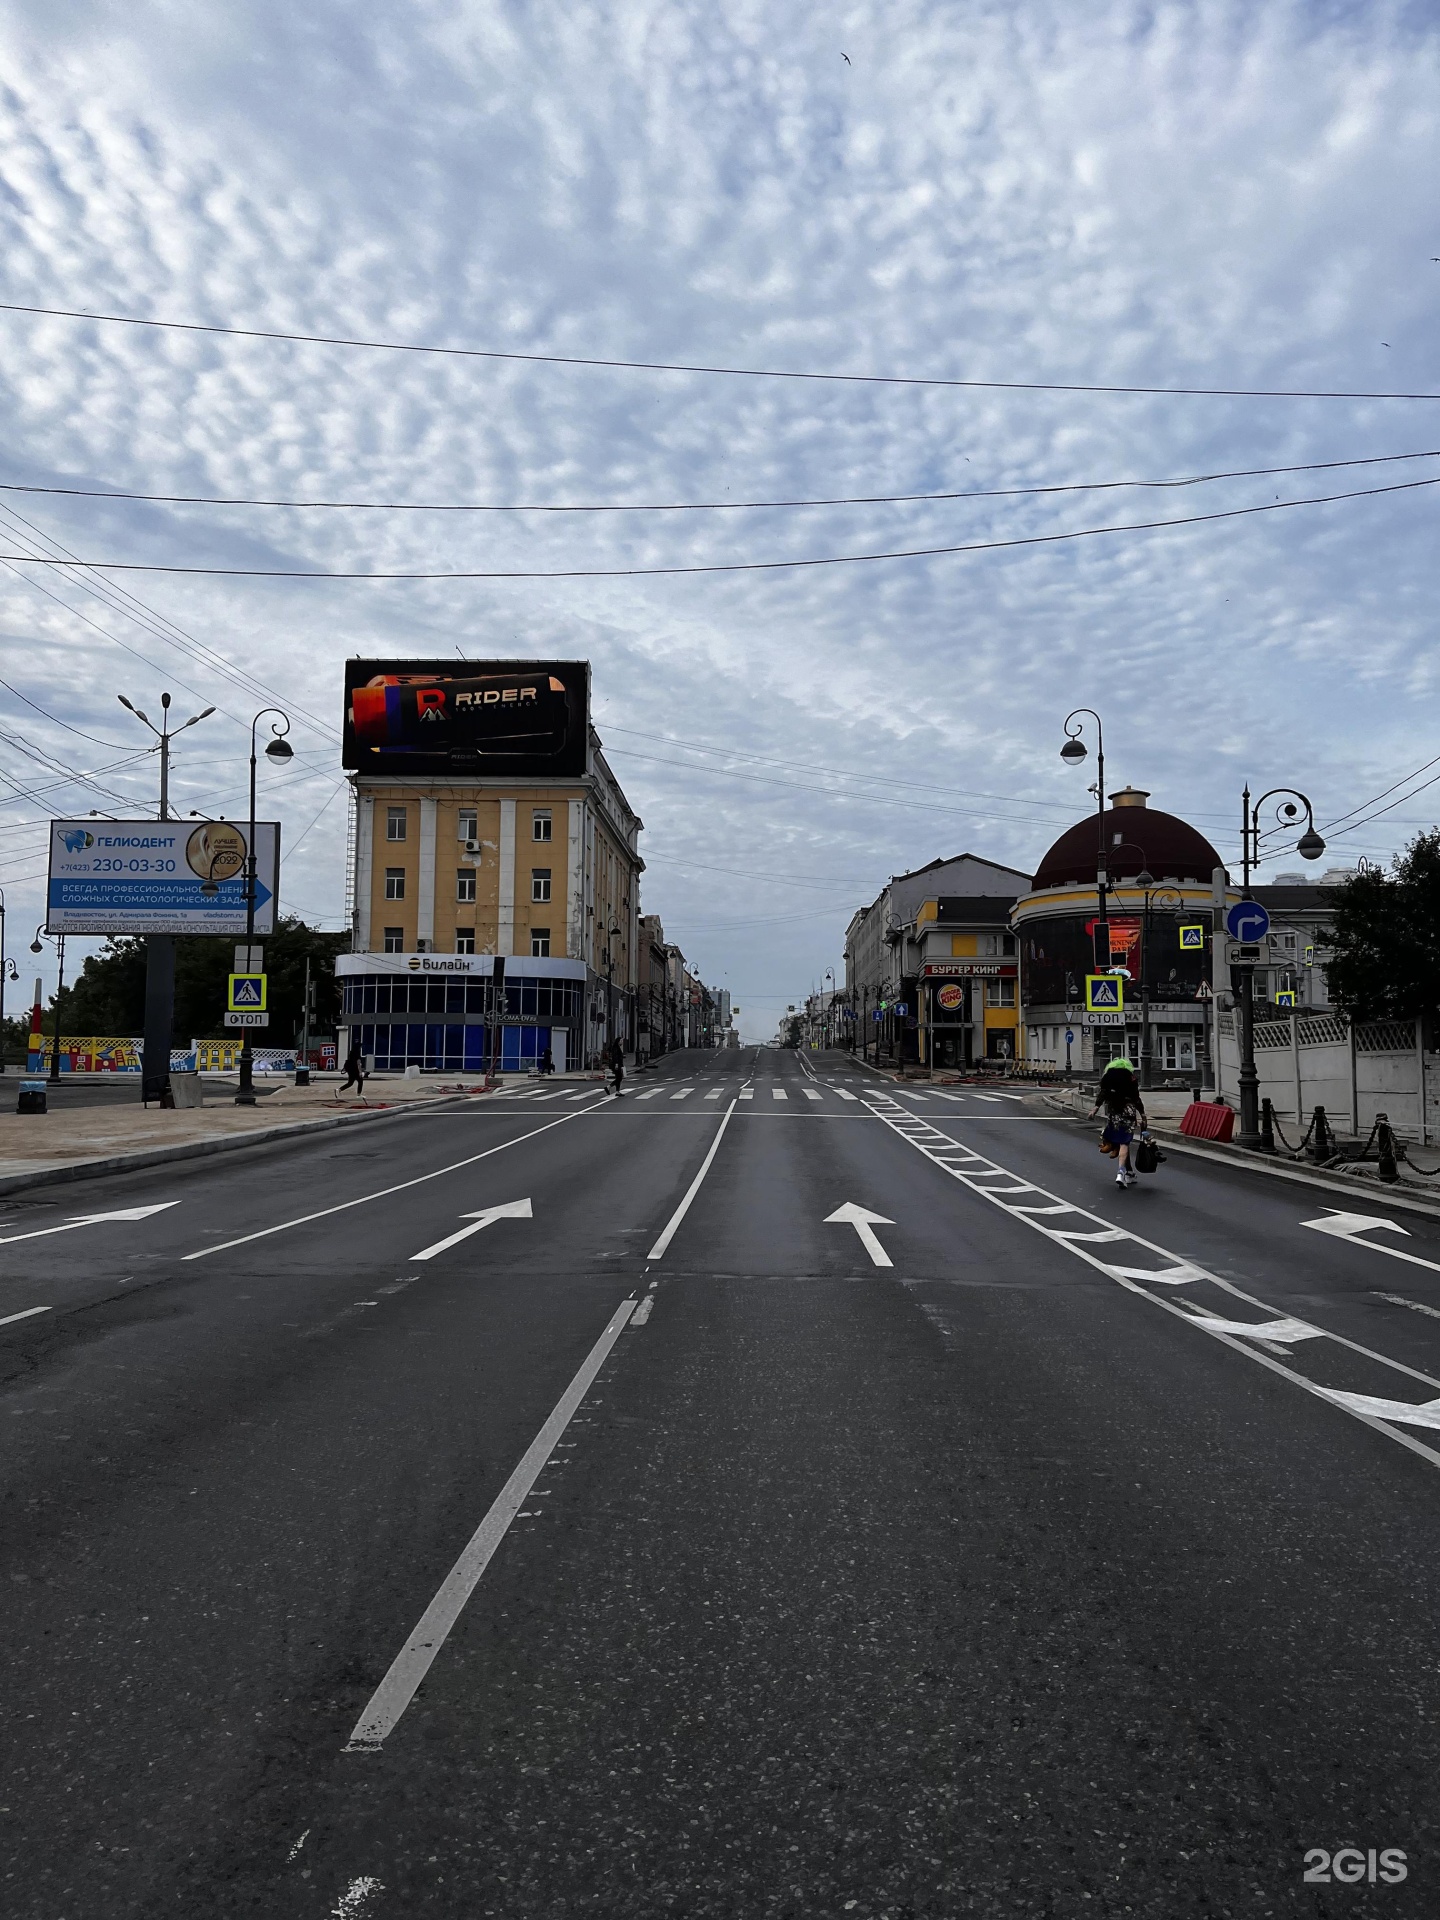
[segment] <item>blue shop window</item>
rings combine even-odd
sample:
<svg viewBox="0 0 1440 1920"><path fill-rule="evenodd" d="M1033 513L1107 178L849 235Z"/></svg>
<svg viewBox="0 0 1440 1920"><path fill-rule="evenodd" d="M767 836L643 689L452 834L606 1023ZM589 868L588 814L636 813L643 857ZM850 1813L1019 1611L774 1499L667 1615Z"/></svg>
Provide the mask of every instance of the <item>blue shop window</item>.
<svg viewBox="0 0 1440 1920"><path fill-rule="evenodd" d="M521 1070L534 1064L551 1044L551 1033L549 1027L508 1027L502 1030L502 1069L509 1071Z"/></svg>

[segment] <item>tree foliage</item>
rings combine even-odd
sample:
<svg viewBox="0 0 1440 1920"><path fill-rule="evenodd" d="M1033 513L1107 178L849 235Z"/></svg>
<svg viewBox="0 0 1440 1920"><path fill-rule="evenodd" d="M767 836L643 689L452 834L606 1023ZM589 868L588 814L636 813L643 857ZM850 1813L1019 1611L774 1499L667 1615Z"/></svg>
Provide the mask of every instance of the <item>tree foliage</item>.
<svg viewBox="0 0 1440 1920"><path fill-rule="evenodd" d="M1406 1018L1432 1014L1440 1004L1440 828L1418 836L1396 860L1392 874L1368 869L1338 887L1329 939L1333 952L1325 970L1332 1001L1355 1019Z"/></svg>
<svg viewBox="0 0 1440 1920"><path fill-rule="evenodd" d="M289 1045L298 1037L302 1022L306 957L310 958L317 1003L311 1031L334 1031L340 1007L333 966L336 954L348 950L349 935L314 931L296 917L282 917L275 933L264 941L270 1026L257 1037L257 1045ZM60 1006L61 1030L66 1035L140 1036L143 1031L146 962L144 938L113 937L100 952L87 958L74 985L67 985ZM237 939L233 936L181 936L176 939L175 1002L172 1045L188 1046L192 1039L225 1037L224 1012ZM45 1020L46 1033L52 1031L54 996Z"/></svg>

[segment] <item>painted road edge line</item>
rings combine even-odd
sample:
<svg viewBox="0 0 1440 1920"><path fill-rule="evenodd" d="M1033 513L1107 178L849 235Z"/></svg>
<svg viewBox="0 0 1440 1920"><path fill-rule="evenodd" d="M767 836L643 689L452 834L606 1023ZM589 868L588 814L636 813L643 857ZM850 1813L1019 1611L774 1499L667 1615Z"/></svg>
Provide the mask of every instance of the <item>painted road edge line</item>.
<svg viewBox="0 0 1440 1920"><path fill-rule="evenodd" d="M651 1260L662 1258L673 1236L684 1219L715 1157L730 1119L736 1109L738 1096L729 1105L703 1162L698 1172L674 1213L647 1256Z"/></svg>
<svg viewBox="0 0 1440 1920"><path fill-rule="evenodd" d="M571 1383L472 1536L357 1721L344 1751L377 1751L400 1720L489 1563L638 1303L632 1296L622 1302Z"/></svg>
<svg viewBox="0 0 1440 1920"><path fill-rule="evenodd" d="M182 1261L191 1261L217 1253L385 1197L461 1169L582 1116L588 1109L578 1109L573 1113L558 1117L542 1126L483 1152L384 1189L217 1244L182 1256Z"/></svg>

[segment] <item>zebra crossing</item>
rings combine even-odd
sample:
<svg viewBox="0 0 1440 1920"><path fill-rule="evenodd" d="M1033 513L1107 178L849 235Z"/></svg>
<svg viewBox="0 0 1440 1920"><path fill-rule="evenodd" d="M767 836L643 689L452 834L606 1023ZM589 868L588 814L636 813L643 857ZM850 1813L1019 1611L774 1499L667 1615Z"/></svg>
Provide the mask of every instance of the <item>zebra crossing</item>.
<svg viewBox="0 0 1440 1920"><path fill-rule="evenodd" d="M785 1118L845 1113L858 1119L877 1094L916 1112L942 1104L949 1117L996 1118L1024 1110L1024 1095L1006 1091L873 1084L867 1079L767 1079L745 1083L732 1076L693 1076L681 1081L662 1078L647 1085L643 1076L628 1076L621 1102L622 1107L659 1111L711 1113L734 1100L739 1110ZM510 1104L616 1104L599 1081L590 1081L580 1085L522 1086L502 1090L494 1099Z"/></svg>

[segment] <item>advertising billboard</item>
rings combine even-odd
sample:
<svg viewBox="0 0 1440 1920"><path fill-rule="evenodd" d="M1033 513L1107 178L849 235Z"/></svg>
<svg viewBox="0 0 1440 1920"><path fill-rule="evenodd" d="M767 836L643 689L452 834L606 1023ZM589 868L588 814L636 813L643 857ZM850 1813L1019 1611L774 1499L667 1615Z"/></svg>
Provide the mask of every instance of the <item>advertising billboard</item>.
<svg viewBox="0 0 1440 1920"><path fill-rule="evenodd" d="M137 934L244 934L246 923L245 867L248 850L248 821L83 820L51 822L46 929L50 933ZM256 822L255 934L261 937L274 931L281 828L277 822Z"/></svg>
<svg viewBox="0 0 1440 1920"><path fill-rule="evenodd" d="M492 776L531 779L580 777L587 769L589 662L350 659L346 664L342 763L348 769L404 778L431 775Z"/></svg>

